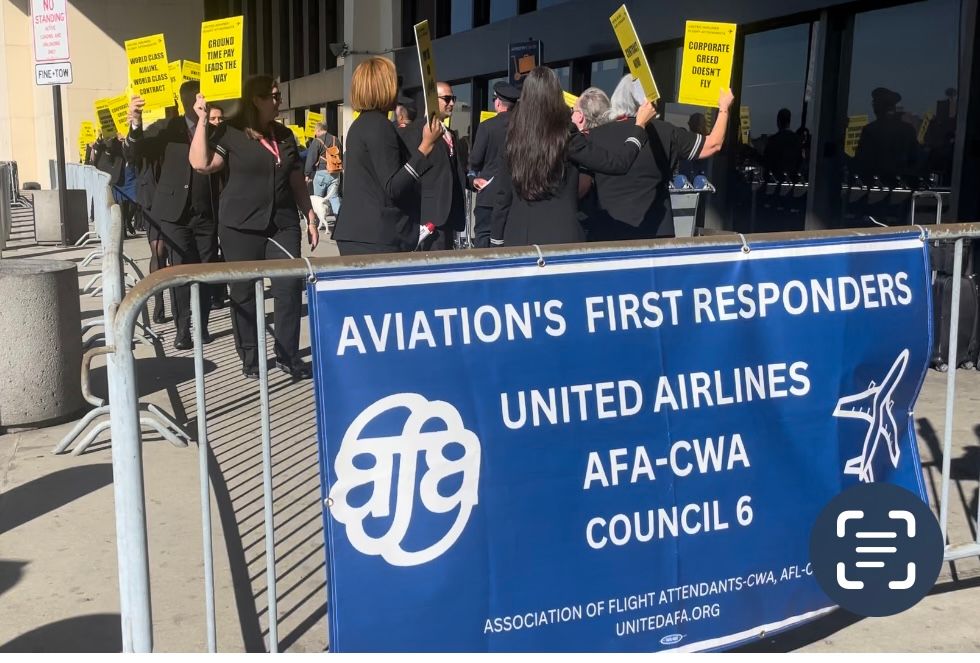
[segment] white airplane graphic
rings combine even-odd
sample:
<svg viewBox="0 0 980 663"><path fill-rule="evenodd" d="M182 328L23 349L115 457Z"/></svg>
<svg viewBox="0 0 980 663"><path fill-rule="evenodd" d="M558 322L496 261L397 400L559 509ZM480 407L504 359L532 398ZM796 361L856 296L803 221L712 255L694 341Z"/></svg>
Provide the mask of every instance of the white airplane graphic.
<svg viewBox="0 0 980 663"><path fill-rule="evenodd" d="M897 467L900 458L899 433L893 411L894 402L892 397L903 376L908 364L910 352L906 348L899 355L880 384L876 385L873 381L867 389L859 393L840 398L833 413L834 417L859 419L867 422L868 426L861 455L847 461L845 465L844 473L858 476L860 481L867 483L874 482L872 462L881 441L885 441L893 467Z"/></svg>

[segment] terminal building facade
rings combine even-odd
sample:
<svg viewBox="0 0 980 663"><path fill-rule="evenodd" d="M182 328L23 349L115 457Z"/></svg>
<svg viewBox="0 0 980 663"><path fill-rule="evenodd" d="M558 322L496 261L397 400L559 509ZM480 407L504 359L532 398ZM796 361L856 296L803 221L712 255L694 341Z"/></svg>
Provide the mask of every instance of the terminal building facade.
<svg viewBox="0 0 980 663"><path fill-rule="evenodd" d="M737 106L731 114L726 150L699 165L718 190L707 199L705 226L740 231L811 229L868 225L868 216L892 224L907 223L911 189L929 188L943 192L945 219L980 219L980 193L974 183L980 179L980 79L976 78L978 0L857 1L805 0L703 0L697 4L644 0L627 3L659 84L662 119L685 126L696 112L713 121L711 110L676 104L686 19L732 22L739 25L732 84ZM622 0L180 0L162 4L151 0L71 0L73 44L80 26L94 37L82 55L92 61L91 73L76 63L76 85L68 87L66 126L67 153L73 154L80 119L91 119L91 102L126 87L122 39L164 31L176 57L196 59L199 20L245 15L246 73L271 73L283 81L283 118L300 122L308 109L325 112L332 132L342 134L352 115L344 104L354 67L373 53L394 59L406 93L419 97L420 82L412 25L426 18L431 24L438 77L451 82L458 99L453 125L464 137L477 131L480 111L492 109L492 84L507 75L509 43L536 39L543 44L543 62L556 70L566 90L577 94L590 85L611 92L625 68L609 19ZM0 91L0 159L18 158L36 144L35 166L53 156L49 92L32 88L26 0L0 0L4 40L0 63L8 75L7 90ZM790 113L790 128L804 145L797 171L774 182L765 169L766 149L782 108ZM863 126L876 120L875 98L895 100L889 115L898 139L885 132L873 161L903 164L900 171L879 172L859 167L859 153L870 154L871 141L859 146ZM43 179L47 169L21 168Z"/></svg>

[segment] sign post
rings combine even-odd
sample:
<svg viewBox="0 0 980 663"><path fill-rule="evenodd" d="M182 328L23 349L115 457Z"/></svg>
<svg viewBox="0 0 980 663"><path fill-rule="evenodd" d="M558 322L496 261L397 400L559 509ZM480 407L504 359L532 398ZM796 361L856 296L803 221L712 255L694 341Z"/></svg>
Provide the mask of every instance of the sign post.
<svg viewBox="0 0 980 663"><path fill-rule="evenodd" d="M52 85L54 123L56 150L56 169L57 187L59 191L59 204L62 220L62 245L68 246L67 226L64 221L67 203L66 188L65 156L61 85L73 83L72 67L70 59L67 0L31 0L31 21L33 29L33 45L35 65L35 81L37 85Z"/></svg>
<svg viewBox="0 0 980 663"><path fill-rule="evenodd" d="M510 84L520 90L523 83L523 79L536 67L543 63L543 52L541 40L531 40L524 42L510 43L508 50L508 75Z"/></svg>

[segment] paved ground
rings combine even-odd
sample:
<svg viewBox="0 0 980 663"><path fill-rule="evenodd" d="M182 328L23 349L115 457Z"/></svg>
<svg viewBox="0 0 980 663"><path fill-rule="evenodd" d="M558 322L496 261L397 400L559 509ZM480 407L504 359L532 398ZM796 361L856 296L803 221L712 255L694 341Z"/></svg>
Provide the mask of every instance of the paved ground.
<svg viewBox="0 0 980 663"><path fill-rule="evenodd" d="M107 433L81 457L49 453L73 424L0 436L0 651L119 651L120 645L111 463ZM257 651L267 647L267 630L258 389L240 376L226 308L214 314L211 330L217 340L206 348L207 409L210 423L212 496L219 651ZM313 652L326 649L326 596L312 389L311 383L293 383L284 376L271 380L280 650ZM205 647L197 446L177 448L149 433L145 438L144 453L156 651L202 651ZM980 560L972 559L946 566L934 593L911 611L886 619L857 619L840 611L805 627L744 647L750 651L980 651L980 633L973 622L980 604ZM951 539L958 543L975 538L980 447L980 371L959 371L951 501ZM162 347L137 346L140 398L167 409L196 433L192 354L172 350L172 325L157 325L163 333ZM939 484L945 377L930 371L917 410L917 424L924 475L934 504ZM18 223L7 257L44 256L80 261L86 252L32 246L30 229ZM146 271L148 250L144 238L126 242L126 251ZM82 295L83 317L99 316L100 300ZM105 370L95 369L94 391L105 396ZM316 255L333 255L336 247L326 242ZM82 285L96 272L90 267L79 274Z"/></svg>

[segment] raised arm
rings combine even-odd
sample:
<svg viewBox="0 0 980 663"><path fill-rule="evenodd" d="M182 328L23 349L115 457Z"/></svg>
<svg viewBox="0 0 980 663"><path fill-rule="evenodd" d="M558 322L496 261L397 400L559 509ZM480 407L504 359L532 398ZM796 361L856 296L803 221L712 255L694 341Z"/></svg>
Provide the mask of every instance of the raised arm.
<svg viewBox="0 0 980 663"><path fill-rule="evenodd" d="M206 101L203 95L198 93L194 108L198 115L198 121L189 150L189 160L191 167L201 174L210 174L220 171L224 166L224 159L222 155L210 149L207 138L208 120L208 114Z"/></svg>
<svg viewBox="0 0 980 663"><path fill-rule="evenodd" d="M616 175L625 174L632 165L647 139L646 126L656 113L650 102L646 102L638 109L632 133L621 145L611 150L595 144L587 137L576 130L572 132L568 145L569 159L577 165L594 172Z"/></svg>
<svg viewBox="0 0 980 663"><path fill-rule="evenodd" d="M420 143L407 162L402 164L398 135L393 127L388 127L369 136L367 151L374 171L387 196L393 200L398 201L411 192L424 173L431 167L427 158L435 143L441 136L441 123L437 121L423 129ZM437 123L440 128L433 128Z"/></svg>
<svg viewBox="0 0 980 663"><path fill-rule="evenodd" d="M719 152L724 143L729 122L729 113L734 97L730 89L722 89L719 101L719 109L718 116L715 122L712 130L705 140L704 145L701 149L697 159L705 159Z"/></svg>

